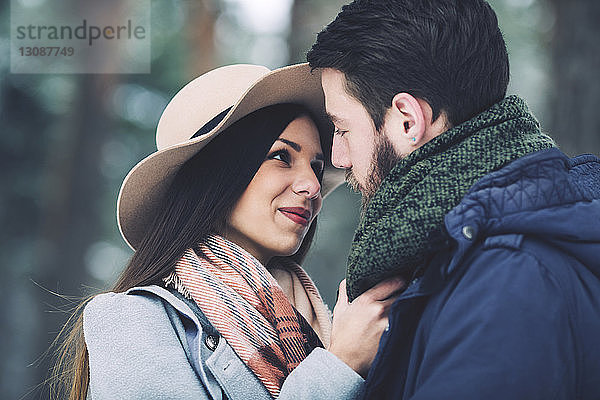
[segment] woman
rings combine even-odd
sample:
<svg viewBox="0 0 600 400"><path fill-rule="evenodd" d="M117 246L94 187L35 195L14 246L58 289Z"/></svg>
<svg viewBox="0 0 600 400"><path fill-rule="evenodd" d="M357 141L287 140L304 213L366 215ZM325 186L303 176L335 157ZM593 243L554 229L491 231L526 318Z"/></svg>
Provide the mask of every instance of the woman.
<svg viewBox="0 0 600 400"><path fill-rule="evenodd" d="M319 76L312 75L305 64L272 71L260 66L237 65L216 69L187 84L168 104L157 126L157 151L136 165L124 180L118 200L118 223L124 239L136 252L111 292L97 296L89 302L64 349L75 348L77 358L70 386L71 398L171 398L186 399L352 398L358 395L386 323L386 312L393 299L389 297L402 283L394 280L376 287L349 305L342 284L332 329L327 310L311 280L298 265L310 246L323 196L337 186L343 179L332 170L322 149L330 149Z"/></svg>

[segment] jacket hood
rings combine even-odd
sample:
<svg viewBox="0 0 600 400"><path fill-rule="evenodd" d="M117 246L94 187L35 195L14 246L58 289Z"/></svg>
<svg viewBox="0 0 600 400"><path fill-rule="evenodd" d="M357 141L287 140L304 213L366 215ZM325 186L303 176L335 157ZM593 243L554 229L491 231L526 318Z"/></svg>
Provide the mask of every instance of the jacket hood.
<svg viewBox="0 0 600 400"><path fill-rule="evenodd" d="M600 159L592 155L584 155L570 159L556 148L537 152L517 160L498 171L491 173L476 183L464 198L462 202L446 216L446 227L449 234L460 242L464 233L464 228L468 225L473 236L491 236L507 234L520 234L532 236L547 242L578 259L600 278Z"/></svg>

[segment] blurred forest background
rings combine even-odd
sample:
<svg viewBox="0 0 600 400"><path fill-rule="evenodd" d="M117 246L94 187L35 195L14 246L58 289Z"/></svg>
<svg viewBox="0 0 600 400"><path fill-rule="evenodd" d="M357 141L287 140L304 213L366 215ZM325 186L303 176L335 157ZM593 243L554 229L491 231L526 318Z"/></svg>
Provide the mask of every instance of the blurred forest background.
<svg viewBox="0 0 600 400"><path fill-rule="evenodd" d="M119 236L115 218L115 203L121 181L134 164L155 149L154 128L167 101L189 80L217 66L233 63L258 63L273 68L303 60L318 31L336 15L344 0L151 0L151 74L109 75L10 74L10 1L0 0L0 226L0 299L0 399L49 398L41 383L47 376L52 354L43 356L75 303L53 293L77 298L109 288L132 253ZM600 3L596 0L492 0L510 51L512 74L510 92L524 97L547 131L568 154L600 153L600 62ZM338 282L343 278L346 256L358 218L359 197L344 187L337 190L325 202L316 242L305 266L316 281L328 303L332 306Z"/></svg>

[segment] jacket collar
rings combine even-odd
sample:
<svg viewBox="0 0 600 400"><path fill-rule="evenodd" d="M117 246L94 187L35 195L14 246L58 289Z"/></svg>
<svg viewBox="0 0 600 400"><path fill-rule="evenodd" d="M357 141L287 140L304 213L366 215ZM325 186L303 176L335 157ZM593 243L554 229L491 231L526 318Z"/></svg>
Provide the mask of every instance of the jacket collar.
<svg viewBox="0 0 600 400"><path fill-rule="evenodd" d="M129 289L124 294L152 294L166 301L180 313L195 323L197 327L203 326L195 314L186 303L165 288L157 285L151 285L147 286L140 286Z"/></svg>
<svg viewBox="0 0 600 400"><path fill-rule="evenodd" d="M452 209L445 217L445 226L449 236L456 245L455 254L443 275L451 274L461 262L470 247L485 237L510 234L531 235L552 242L555 247L562 247L566 251L584 256L588 253L575 250L578 244L585 243L589 246L596 246L600 255L600 186L594 181L600 178L600 159L594 156L586 155L570 159L555 147L527 155L509 164L505 167L489 174L473 185L458 206ZM588 265L599 264L597 258L583 261ZM570 252L566 247L573 248Z"/></svg>

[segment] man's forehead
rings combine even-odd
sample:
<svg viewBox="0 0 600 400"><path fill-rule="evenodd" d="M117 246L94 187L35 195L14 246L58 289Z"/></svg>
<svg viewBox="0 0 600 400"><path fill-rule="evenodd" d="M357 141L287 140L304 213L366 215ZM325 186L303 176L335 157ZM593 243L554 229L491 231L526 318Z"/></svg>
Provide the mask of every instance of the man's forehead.
<svg viewBox="0 0 600 400"><path fill-rule="evenodd" d="M345 120L349 119L350 115L345 115L345 113L352 112L352 109L362 105L347 92L345 84L345 77L342 72L332 69L324 69L322 73L322 83L325 99L326 110L328 115L332 122L342 122Z"/></svg>
<svg viewBox="0 0 600 400"><path fill-rule="evenodd" d="M346 78L343 72L330 68L324 68L321 73L321 79L324 90L335 91L345 91Z"/></svg>

